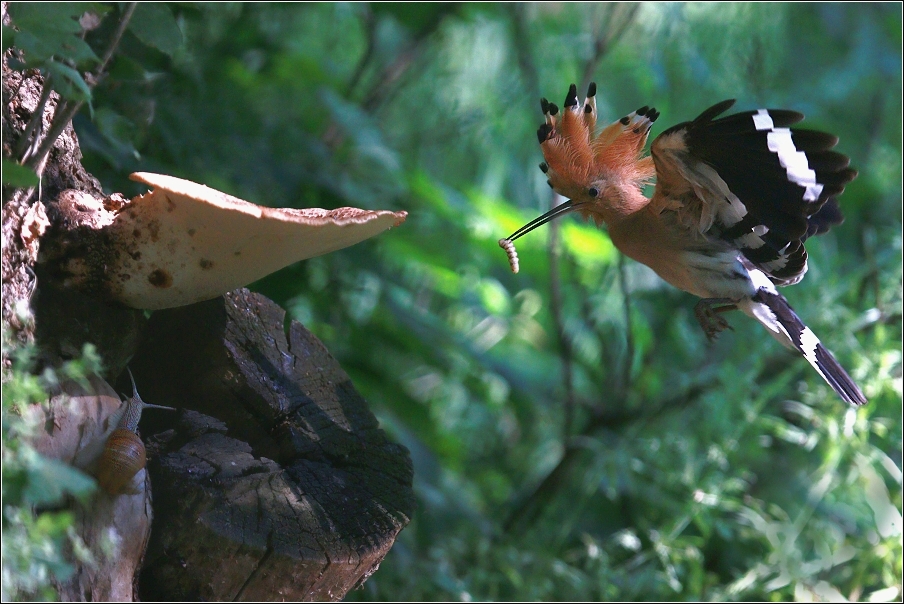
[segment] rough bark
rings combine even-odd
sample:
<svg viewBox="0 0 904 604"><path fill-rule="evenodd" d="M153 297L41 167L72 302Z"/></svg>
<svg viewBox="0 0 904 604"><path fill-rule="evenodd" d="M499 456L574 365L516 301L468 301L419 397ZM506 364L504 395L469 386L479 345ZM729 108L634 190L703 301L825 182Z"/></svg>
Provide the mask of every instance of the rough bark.
<svg viewBox="0 0 904 604"><path fill-rule="evenodd" d="M24 344L33 339L35 322L28 311L37 280L33 268L38 258L40 238L49 224L42 201L56 198L65 189L77 189L103 198L99 182L82 167L80 151L75 133L70 123L57 139L45 165L40 187L32 191L7 187L3 188L2 227L3 245L0 260L3 288L2 307L2 322L11 339ZM2 128L4 157L16 160L14 151L21 135L39 104L43 88L43 78L38 71L20 72L8 68L8 56L12 49L5 54L2 63L3 93ZM42 131L46 132L53 118L58 99L56 93L51 93L42 116Z"/></svg>
<svg viewBox="0 0 904 604"><path fill-rule="evenodd" d="M31 268L37 260L39 238L47 225L43 205L39 202L25 197L24 192L4 186L2 213L2 252L0 258L2 269L2 325L7 338L22 345L33 340L34 321L30 314L29 307L35 284L35 277ZM19 72L11 71L4 56L2 66L2 123L3 157L13 158L13 149L38 103L42 88L42 83L38 74L28 77ZM43 119L48 124L54 107L48 106L46 112L51 115Z"/></svg>
<svg viewBox="0 0 904 604"><path fill-rule="evenodd" d="M131 365L146 401L188 409L174 425L158 415L157 455L149 467L154 485L157 518L140 584L142 599L189 600L338 600L373 573L413 513L412 469L406 449L389 442L344 371L314 336L294 320L286 330L284 310L262 296L239 289L213 301L153 314L144 346Z"/></svg>

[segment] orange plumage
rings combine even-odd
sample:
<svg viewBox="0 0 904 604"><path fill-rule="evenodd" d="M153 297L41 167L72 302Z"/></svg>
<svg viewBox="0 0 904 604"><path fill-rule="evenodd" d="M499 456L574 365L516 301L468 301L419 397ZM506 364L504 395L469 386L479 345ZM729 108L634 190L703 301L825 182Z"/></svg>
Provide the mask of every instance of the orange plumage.
<svg viewBox="0 0 904 604"><path fill-rule="evenodd" d="M694 311L708 338L729 326L719 313L738 308L764 325L783 345L799 352L845 401L859 406L867 401L861 390L775 288L799 282L808 268L804 240L843 220L836 198L856 175L846 156L831 150L839 139L827 133L788 128L804 117L793 110L760 109L716 118L734 104L734 100L723 101L702 112L696 119L668 128L653 141L650 157L643 154L648 135L660 112L645 106L593 134L597 119L594 84L590 85L584 104L578 102L576 85L571 84L561 114L557 106L541 98L544 121L537 133L545 161L539 167L548 175L548 184L567 200L498 242L507 253L513 272L519 271L514 240L553 219L573 211L606 226L613 244L624 254L646 265L672 285L701 298ZM643 187L656 179L656 188L651 198L644 196Z"/></svg>
<svg viewBox="0 0 904 604"><path fill-rule="evenodd" d="M645 107L602 129L595 137L594 132L597 119L595 98L596 86L591 85L583 105L578 103L576 85L571 85L560 118L558 107L544 99L540 101L546 119L538 134L546 162L549 184L560 194L573 199L593 198L593 189L600 196L605 186L616 181L639 190L655 176L655 169L651 158L642 156L651 125L658 113ZM590 207L581 213L592 214Z"/></svg>

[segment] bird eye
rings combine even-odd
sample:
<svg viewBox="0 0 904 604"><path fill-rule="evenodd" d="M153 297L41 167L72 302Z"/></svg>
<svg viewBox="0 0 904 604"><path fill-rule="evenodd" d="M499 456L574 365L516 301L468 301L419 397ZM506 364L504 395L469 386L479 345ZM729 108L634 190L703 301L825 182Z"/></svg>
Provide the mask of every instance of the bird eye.
<svg viewBox="0 0 904 604"><path fill-rule="evenodd" d="M589 196L593 198L594 198L598 197L600 193L599 189L595 187L591 187L588 191Z"/></svg>

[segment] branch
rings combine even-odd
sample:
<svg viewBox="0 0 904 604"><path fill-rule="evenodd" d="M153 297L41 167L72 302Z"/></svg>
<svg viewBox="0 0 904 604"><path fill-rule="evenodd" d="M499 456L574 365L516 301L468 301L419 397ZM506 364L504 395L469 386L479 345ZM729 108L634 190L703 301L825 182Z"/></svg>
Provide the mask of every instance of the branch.
<svg viewBox="0 0 904 604"><path fill-rule="evenodd" d="M531 39L527 30L527 25L525 15L526 6L522 3L509 4L512 20L515 29L513 38L519 67L527 82L527 86L530 96L538 100L542 95L537 69L529 47L526 41Z"/></svg>
<svg viewBox="0 0 904 604"><path fill-rule="evenodd" d="M563 310L560 273L559 266L562 254L559 243L559 230L557 221L551 221L549 225L549 237L548 250L550 266L550 310L555 328L557 341L561 352L563 385L565 392L563 427L563 440L567 441L572 429L575 404L575 396L573 382L573 358L571 341L566 331ZM550 205L554 205L556 197L553 193Z"/></svg>
<svg viewBox="0 0 904 604"><path fill-rule="evenodd" d="M421 33L414 40L398 53L390 64L385 66L374 80L374 84L363 96L359 103L361 109L368 114L375 115L383 105L400 89L399 82L410 69L422 52L427 40L426 33ZM376 49L376 36L377 18L369 10L365 17L365 27L368 33L367 46L346 87L346 96L350 98L353 92L359 87ZM345 136L335 122L330 121L320 138L329 148L334 149L341 144ZM429 25L424 31L428 32L438 27L445 15L440 15L439 20Z"/></svg>
<svg viewBox="0 0 904 604"><path fill-rule="evenodd" d="M619 287L622 293L624 318L625 322L626 348L625 357L622 368L622 374L620 382L620 392L627 393L631 385L634 353L634 340L631 319L631 296L626 284L625 258L623 254L618 253L618 269Z"/></svg>
<svg viewBox="0 0 904 604"><path fill-rule="evenodd" d="M505 533L533 518L546 500L550 498L566 480L576 462L583 457L579 454L585 448L575 445L581 438L570 438L575 403L572 379L572 355L571 344L565 331L562 313L560 276L558 266L560 260L558 224L554 221L549 224L550 232L549 245L551 293L550 307L562 356L564 385L566 392L563 428L566 446L564 455L557 466L544 479L533 492L516 505L503 525ZM640 4L620 5L606 6L605 31L595 35L594 51L584 66L584 82L589 81L604 56L625 32L634 19ZM529 39L522 5L515 5L512 10L518 62L530 86L537 88L537 71L529 49L524 42ZM600 414L582 430L581 436L590 436L600 428L626 424L670 410L675 404L667 401L657 408L626 412L622 407L616 414ZM623 257L619 256L619 274L625 309L626 324L627 356L620 381L619 398L623 399L629 390L634 344L630 320L630 298L625 287ZM697 397L692 388L685 398L689 401Z"/></svg>
<svg viewBox="0 0 904 604"><path fill-rule="evenodd" d="M46 160L57 139L84 103L84 101L71 101L61 100L57 105L53 120L46 136L38 147L38 150L23 164L35 171L40 177L43 172ZM85 78L86 83L92 90L106 74L106 70L137 7L137 1L128 4L100 64L96 70ZM49 80L45 80L45 87L47 87Z"/></svg>
<svg viewBox="0 0 904 604"><path fill-rule="evenodd" d="M41 135L40 131L43 124L43 116L45 107L52 91L51 80L49 73L44 80L44 84L41 97L35 110L32 114L31 118L20 136L14 151L14 156L20 158L20 164L29 158L35 151ZM32 133L37 132L32 138Z"/></svg>
<svg viewBox="0 0 904 604"><path fill-rule="evenodd" d="M596 33L594 39L593 53L585 65L582 82L586 84L593 79L599 63L606 54L620 39L633 22L640 7L639 3L604 4L605 15L597 22L604 22L606 26L604 31Z"/></svg>
<svg viewBox="0 0 904 604"><path fill-rule="evenodd" d="M545 477L534 490L514 505L503 525L503 532L510 534L530 523L555 495L562 484L567 484L567 480L587 449L583 442L603 431L618 432L627 428L648 424L670 414L682 411L696 401L705 393L709 386L694 384L684 392L675 397L663 400L651 407L637 407L629 409L623 406L615 410L597 415L585 428L580 435L571 438L559 462Z"/></svg>
<svg viewBox="0 0 904 604"><path fill-rule="evenodd" d="M374 52L376 45L376 18L372 10L366 8L363 16L364 26L366 32L367 44L364 52L361 56L351 77L346 88L346 97L351 98L361 79L369 63L374 56Z"/></svg>
<svg viewBox="0 0 904 604"><path fill-rule="evenodd" d="M112 58L137 7L138 2L133 2L128 4L117 29L105 54L101 64L95 72L94 77L96 84L100 77L105 74L108 65Z"/></svg>
<svg viewBox="0 0 904 604"><path fill-rule="evenodd" d="M562 310L562 300L559 264L562 255L559 244L559 228L556 220L548 223L549 237L547 249L550 263L550 310L562 359L562 376L565 399L563 411L563 440L567 440L572 430L575 402L575 396L572 375L573 357L571 343L566 333ZM511 9L512 20L514 27L514 40L519 66L536 98L540 98L538 71L531 52L526 43L529 38L525 13L525 6L521 4L514 4ZM550 206L555 203L556 195L551 194Z"/></svg>
<svg viewBox="0 0 904 604"><path fill-rule="evenodd" d="M451 2L445 5L448 10L443 11L433 14L430 20L422 24L420 30L414 34L414 40L408 47L398 54L393 62L384 69L370 93L362 100L361 105L364 110L369 113L374 113L397 92L399 88L396 84L408 71L422 53L432 32L436 31L445 18L459 9L461 3Z"/></svg>

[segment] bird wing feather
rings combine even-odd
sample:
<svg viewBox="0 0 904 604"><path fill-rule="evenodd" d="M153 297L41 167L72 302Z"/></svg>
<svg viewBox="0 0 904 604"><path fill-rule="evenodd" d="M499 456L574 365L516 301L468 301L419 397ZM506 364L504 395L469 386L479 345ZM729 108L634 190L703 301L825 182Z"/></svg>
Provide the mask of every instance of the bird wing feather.
<svg viewBox="0 0 904 604"><path fill-rule="evenodd" d="M663 132L652 144L651 151L657 174L657 187L650 206L655 212L676 211L679 223L707 237L719 238L731 244L777 285L797 283L807 270L807 255L803 244L808 236L822 233L843 220L835 198L856 175L845 155L831 150L837 143L837 137L821 132L788 128L803 119L803 115L795 111L766 109L738 113L715 119L735 103L731 99L712 106L692 121L679 124Z"/></svg>

